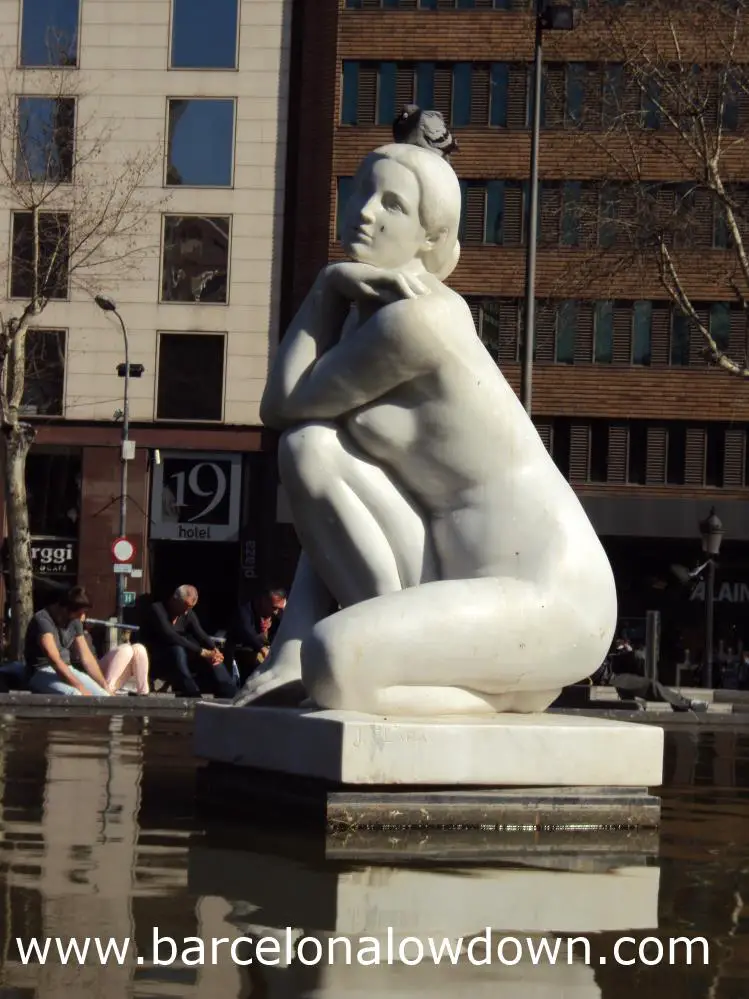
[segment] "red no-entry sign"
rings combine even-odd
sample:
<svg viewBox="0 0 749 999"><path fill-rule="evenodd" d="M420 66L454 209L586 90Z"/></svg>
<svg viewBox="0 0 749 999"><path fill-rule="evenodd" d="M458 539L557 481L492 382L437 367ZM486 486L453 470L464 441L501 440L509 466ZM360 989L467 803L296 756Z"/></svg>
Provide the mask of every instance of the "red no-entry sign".
<svg viewBox="0 0 749 999"><path fill-rule="evenodd" d="M114 562L118 564L125 564L132 563L136 554L136 549L134 544L126 537L119 537L113 543L111 549Z"/></svg>

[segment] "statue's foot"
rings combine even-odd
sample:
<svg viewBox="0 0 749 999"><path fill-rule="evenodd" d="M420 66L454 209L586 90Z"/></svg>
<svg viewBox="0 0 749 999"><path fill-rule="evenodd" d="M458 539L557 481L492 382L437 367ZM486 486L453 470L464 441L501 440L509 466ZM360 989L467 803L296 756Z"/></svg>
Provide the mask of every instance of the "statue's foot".
<svg viewBox="0 0 749 999"><path fill-rule="evenodd" d="M245 688L234 698L233 705L239 707L253 706L266 707L299 707L308 698L300 680L285 681L278 684L268 683L257 689L249 691Z"/></svg>
<svg viewBox="0 0 749 999"><path fill-rule="evenodd" d="M240 707L247 706L277 706L298 707L307 695L300 679L301 669L296 663L283 665L279 664L269 665L251 675L242 689L234 699L233 704Z"/></svg>

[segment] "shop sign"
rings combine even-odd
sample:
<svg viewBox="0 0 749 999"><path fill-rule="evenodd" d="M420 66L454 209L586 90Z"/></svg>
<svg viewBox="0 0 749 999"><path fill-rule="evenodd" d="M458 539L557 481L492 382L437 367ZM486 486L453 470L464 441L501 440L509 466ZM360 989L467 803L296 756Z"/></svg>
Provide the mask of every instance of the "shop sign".
<svg viewBox="0 0 749 999"><path fill-rule="evenodd" d="M153 474L150 537L156 539L213 542L237 541L239 534L242 456L238 454L223 453L162 452L160 464L154 466Z"/></svg>
<svg viewBox="0 0 749 999"><path fill-rule="evenodd" d="M78 559L78 541L65 538L47 537L38 537L31 538L31 550L32 570L35 575L54 576L76 576Z"/></svg>
<svg viewBox="0 0 749 999"><path fill-rule="evenodd" d="M715 588L715 602L738 603L749 603L749 584L741 582L728 582L716 583ZM691 600L705 601L705 582L701 580L695 587L690 596Z"/></svg>

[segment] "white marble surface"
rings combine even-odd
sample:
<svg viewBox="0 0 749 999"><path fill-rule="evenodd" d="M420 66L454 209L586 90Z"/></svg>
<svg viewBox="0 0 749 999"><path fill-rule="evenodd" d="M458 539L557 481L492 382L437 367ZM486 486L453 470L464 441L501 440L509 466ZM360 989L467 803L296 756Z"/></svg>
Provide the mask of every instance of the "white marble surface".
<svg viewBox="0 0 749 999"><path fill-rule="evenodd" d="M660 727L563 714L510 714L461 718L387 718L351 712L254 707L247 710L225 705L197 704L195 716L194 749L198 756L211 760L352 784L469 785L523 786L655 786L661 784L664 734Z"/></svg>
<svg viewBox="0 0 749 999"><path fill-rule="evenodd" d="M323 268L272 359L261 407L263 424L280 432L278 468L303 552L280 629L264 669L249 680L237 703L250 704L282 686L303 698L302 687L320 707L401 716L422 716L544 711L564 686L591 675L604 660L618 619L615 583L607 556L577 496L554 463L520 401L479 338L467 303L444 282L458 262L461 194L458 178L448 163L433 152L410 145L386 145L365 158L357 172L343 223L343 247L350 260Z"/></svg>

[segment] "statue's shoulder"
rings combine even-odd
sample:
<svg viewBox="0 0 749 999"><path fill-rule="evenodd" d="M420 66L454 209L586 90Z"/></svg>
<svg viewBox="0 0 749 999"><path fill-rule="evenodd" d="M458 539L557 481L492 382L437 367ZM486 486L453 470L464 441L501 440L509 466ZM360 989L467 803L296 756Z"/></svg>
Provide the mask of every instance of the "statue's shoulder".
<svg viewBox="0 0 749 999"><path fill-rule="evenodd" d="M457 292L440 282L436 282L431 294L412 300L413 312L423 320L428 320L433 329L442 327L451 334L451 340L457 329L465 328L465 332L475 335L475 329L472 316L469 308L463 297Z"/></svg>

